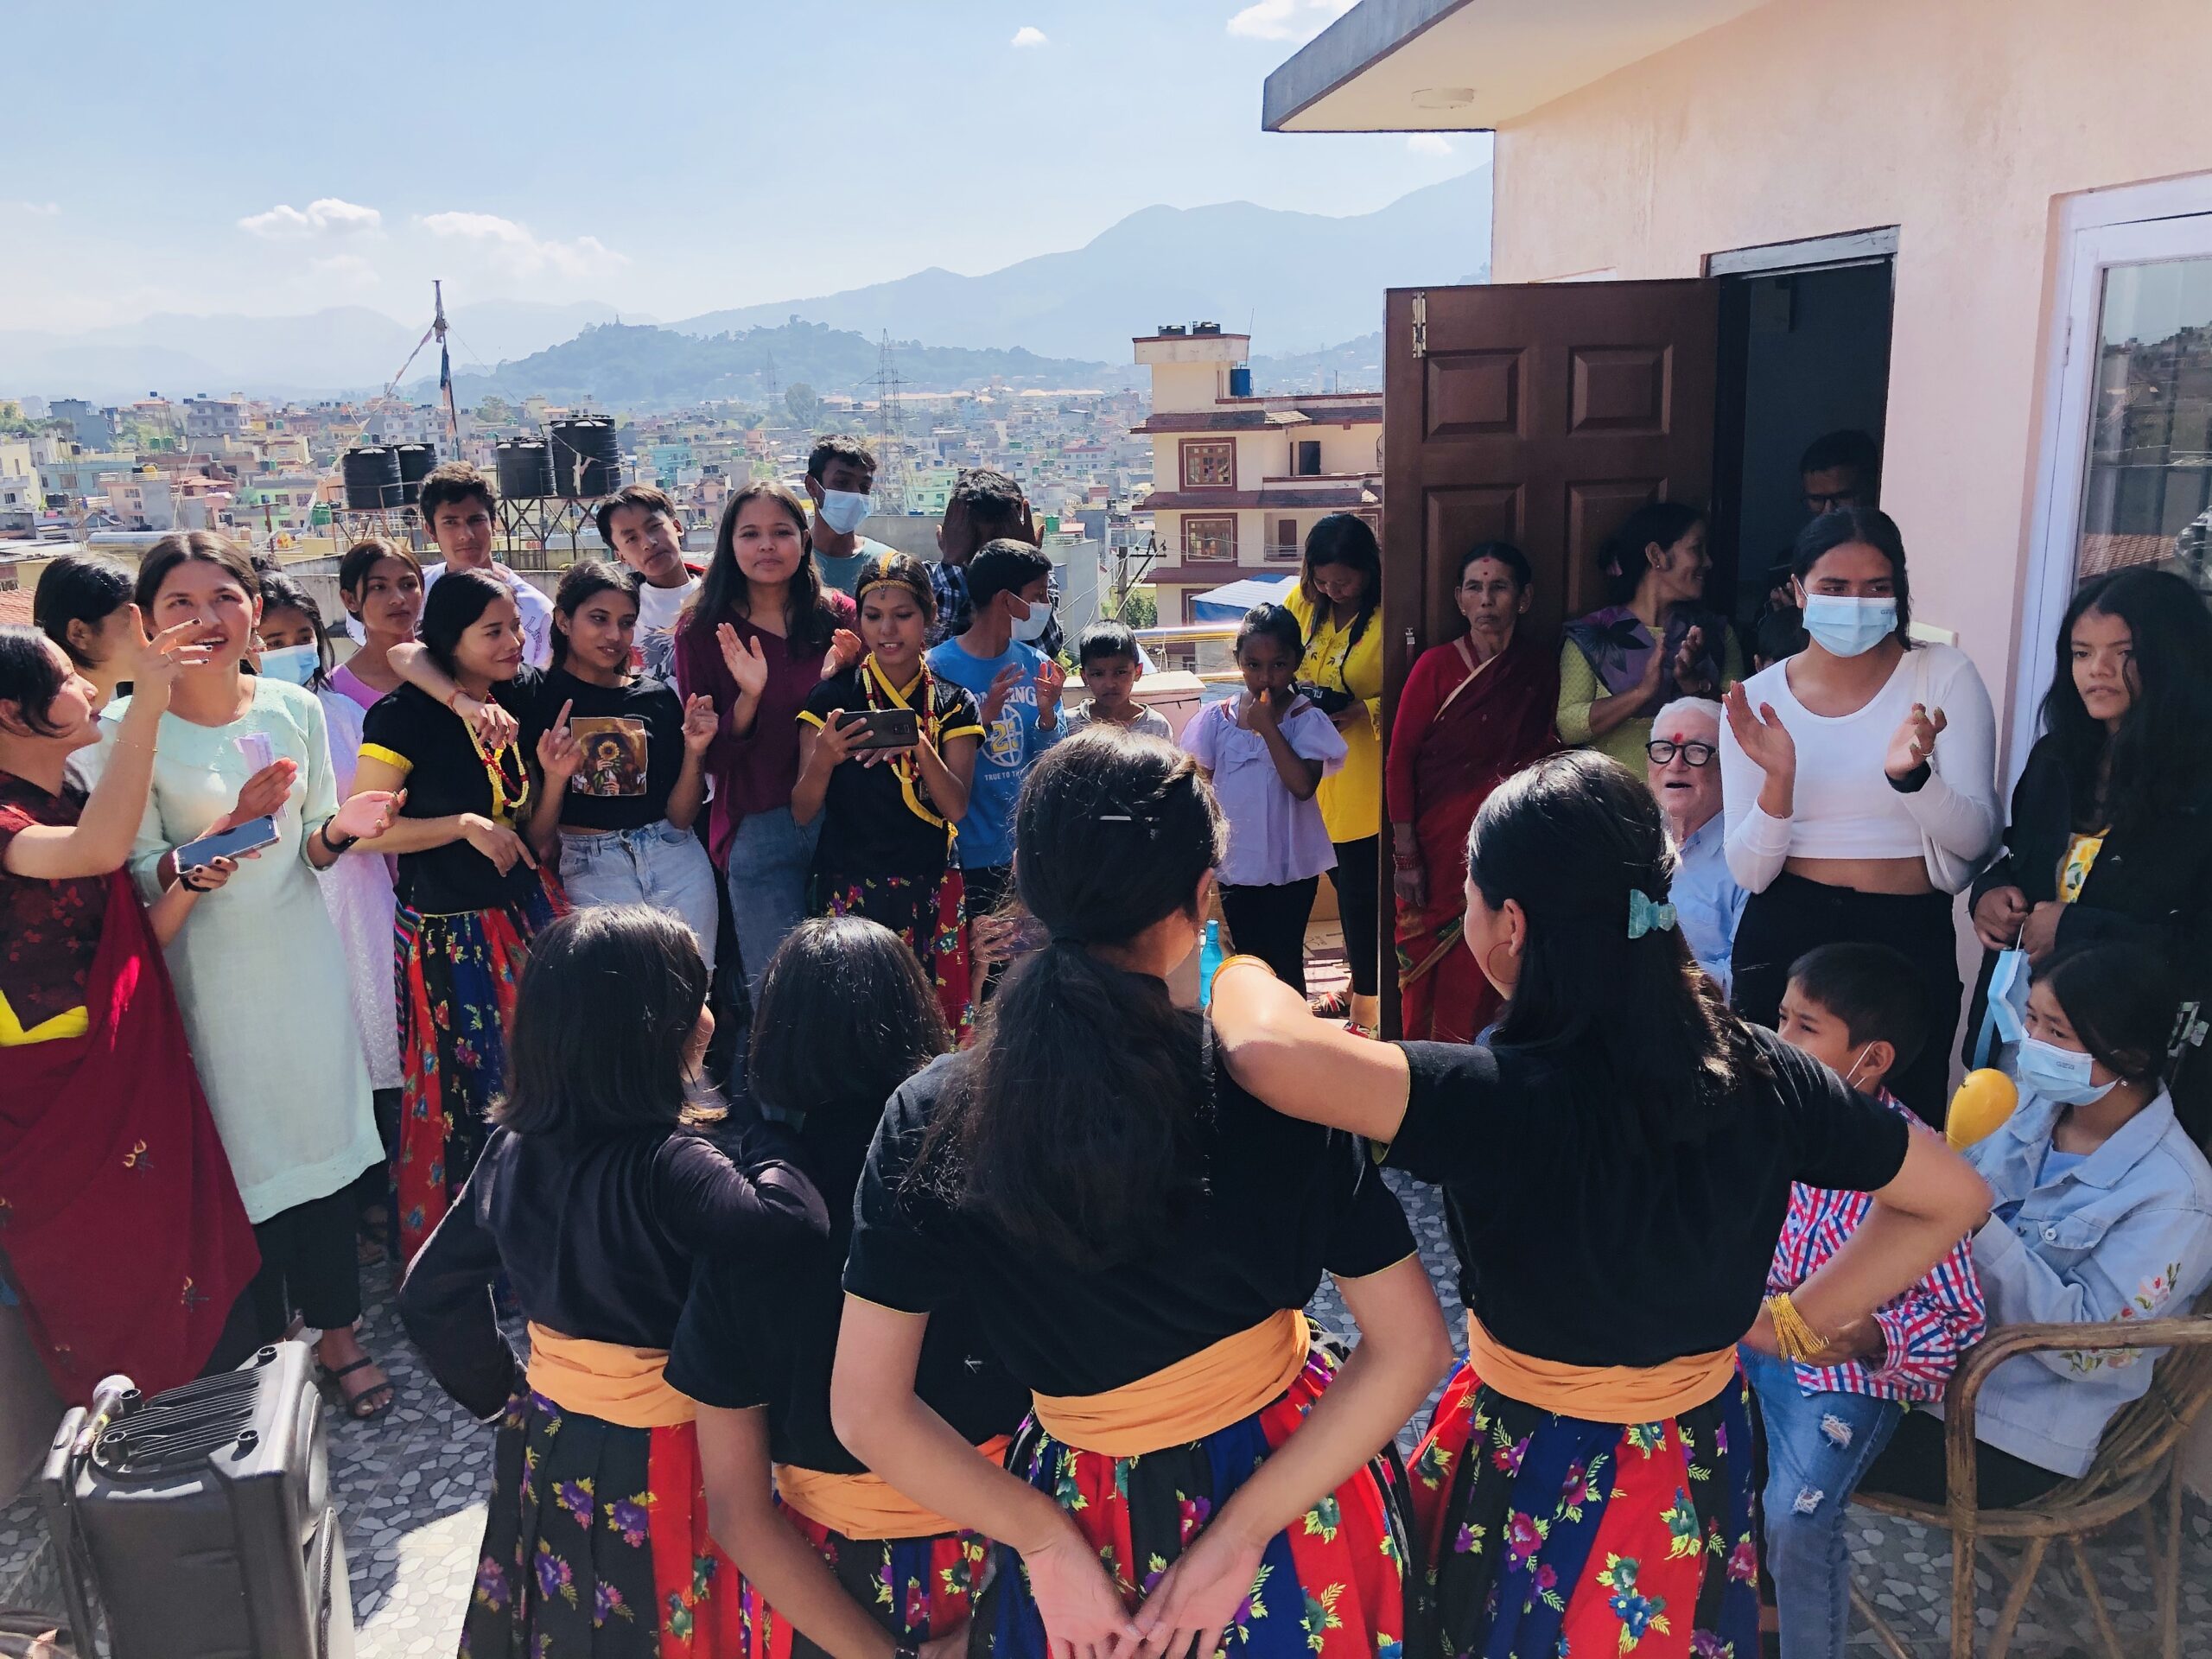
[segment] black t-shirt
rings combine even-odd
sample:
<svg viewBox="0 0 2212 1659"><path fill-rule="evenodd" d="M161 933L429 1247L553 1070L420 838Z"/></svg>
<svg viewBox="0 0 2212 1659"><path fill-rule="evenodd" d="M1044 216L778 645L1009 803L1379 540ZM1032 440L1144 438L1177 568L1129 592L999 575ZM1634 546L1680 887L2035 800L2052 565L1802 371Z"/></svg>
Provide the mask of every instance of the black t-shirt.
<svg viewBox="0 0 2212 1659"><path fill-rule="evenodd" d="M545 672L524 725L524 752L535 756L537 739L557 719L563 706L573 701L569 728L583 747L583 763L569 780L561 807L560 823L563 828L594 832L639 829L665 820L668 801L683 760L682 702L672 688L659 679L644 676L616 689L594 685L556 667Z"/></svg>
<svg viewBox="0 0 2212 1659"><path fill-rule="evenodd" d="M1213 1061L1210 1029L1194 1021L1192 1040L1204 1043L1213 1109L1204 1130L1205 1198L1130 1259L1111 1268L1084 1268L1009 1241L985 1218L959 1211L944 1195L937 1162L950 1148L932 1148L931 1167L908 1179L930 1124L965 1056L942 1058L901 1088L887 1106L860 1185L844 1285L852 1294L905 1312L931 1312L958 1289L974 1294L987 1337L1020 1383L1048 1396L1099 1394L1152 1374L1312 1297L1324 1271L1351 1278L1378 1272L1413 1253L1414 1243L1403 1213L1357 1139L1272 1112L1243 1091Z"/></svg>
<svg viewBox="0 0 2212 1659"><path fill-rule="evenodd" d="M920 777L903 780L899 767L888 762L866 766L857 756L833 769L825 795L817 869L855 876L880 874L932 878L944 872L953 836ZM955 737L981 738L983 734L977 702L966 689L934 674L929 677L938 753ZM869 667L866 660L820 683L808 696L798 720L818 728L836 712L865 710L871 706L861 676ZM893 706L879 693L878 706Z"/></svg>
<svg viewBox="0 0 2212 1659"><path fill-rule="evenodd" d="M865 1471L834 1434L830 1414L830 1384L843 1300L841 1281L852 1224L852 1201L882 1108L880 1100L845 1102L810 1112L798 1133L805 1168L824 1196L833 1224L828 1241L803 1240L764 1255L700 1263L670 1351L666 1375L672 1387L703 1404L732 1409L766 1407L774 1462L847 1475ZM987 1344L973 1302L956 1293L934 1308L916 1372L918 1395L973 1445L1015 1430L1029 1407L1029 1394L1013 1380Z"/></svg>
<svg viewBox="0 0 2212 1659"><path fill-rule="evenodd" d="M403 769L407 798L400 813L405 818L439 818L463 813L478 813L526 834L529 804L541 783L522 740L487 755L466 721L422 690L404 683L371 708L364 718L362 753ZM463 838L442 847L398 855L397 892L399 901L422 914L451 914L491 909L523 900L539 880L538 872L519 859L505 876ZM526 666L512 681L493 684L491 695L519 721L526 720L542 688L543 673Z"/></svg>
<svg viewBox="0 0 2212 1659"><path fill-rule="evenodd" d="M1889 1183L1904 1161L1910 1130L1903 1116L1850 1090L1827 1069L1761 1029L1753 1036L1774 1077L1745 1080L1729 1122L1700 1141L1654 1146L1630 1129L1599 1065L1585 1054L1419 1042L1403 1044L1412 1070L1411 1097L1387 1162L1444 1188L1449 1226L1461 1266L1461 1299L1497 1341L1528 1356L1573 1364L1648 1366L1735 1344L1757 1317L1794 1179L1820 1187L1870 1192Z"/></svg>

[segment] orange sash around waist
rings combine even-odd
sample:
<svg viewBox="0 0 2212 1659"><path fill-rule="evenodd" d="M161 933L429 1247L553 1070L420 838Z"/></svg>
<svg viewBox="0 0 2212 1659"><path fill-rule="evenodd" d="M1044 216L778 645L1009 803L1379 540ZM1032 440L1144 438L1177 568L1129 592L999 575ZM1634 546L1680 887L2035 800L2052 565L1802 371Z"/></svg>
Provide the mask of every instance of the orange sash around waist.
<svg viewBox="0 0 2212 1659"><path fill-rule="evenodd" d="M664 1377L666 1351L629 1347L566 1336L532 1321L528 1326L531 1351L526 1375L531 1388L562 1408L626 1427L649 1428L677 1426L694 1421L695 1403L669 1385Z"/></svg>
<svg viewBox="0 0 2212 1659"><path fill-rule="evenodd" d="M851 1540L930 1538L957 1530L957 1524L911 1500L873 1473L841 1474L779 1464L772 1469L777 1492L785 1506ZM1001 1434L976 1447L995 1464L1002 1463L1011 1438Z"/></svg>
<svg viewBox="0 0 2212 1659"><path fill-rule="evenodd" d="M1726 1387L1734 1372L1737 1357L1733 1348L1677 1358L1653 1367L1582 1366L1526 1356L1500 1344L1471 1313L1467 1322L1470 1366L1482 1382L1512 1399L1542 1410L1592 1421L1627 1425L1659 1421L1708 1403Z"/></svg>
<svg viewBox="0 0 2212 1659"><path fill-rule="evenodd" d="M1286 1310L1154 1373L1101 1394L1082 1396L1032 1395L1035 1417L1046 1432L1065 1445L1108 1456L1128 1458L1200 1440L1256 1412L1282 1394L1306 1363L1312 1338L1302 1311Z"/></svg>

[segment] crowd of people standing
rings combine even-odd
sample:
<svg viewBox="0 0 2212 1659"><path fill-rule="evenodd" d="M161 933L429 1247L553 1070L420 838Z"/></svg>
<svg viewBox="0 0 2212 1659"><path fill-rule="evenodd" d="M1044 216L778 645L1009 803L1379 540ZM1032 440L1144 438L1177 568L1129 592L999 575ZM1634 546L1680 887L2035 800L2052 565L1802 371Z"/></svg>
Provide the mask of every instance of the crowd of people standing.
<svg viewBox="0 0 2212 1659"><path fill-rule="evenodd" d="M1927 1405L1990 1324L2138 1317L2190 1306L2212 1275L2212 1171L2200 1150L2212 618L2179 578L2133 571L2085 587L2065 618L2043 733L2005 815L1989 699L1965 653L1914 635L1904 541L1861 474L1807 461L1808 523L1749 652L1708 596L1705 518L1671 503L1633 513L1602 555L1608 602L1550 644L1528 633L1538 564L1503 541L1467 548L1453 575L1463 631L1414 660L1382 742L1381 560L1371 528L1348 514L1315 526L1294 596L1243 620L1233 690L1172 730L1137 697L1143 654L1118 623L1060 638L1050 566L1012 480L963 474L929 564L861 537L874 458L842 437L813 451L802 493L765 481L735 491L696 568L666 497L631 485L599 509L608 559L579 561L550 598L494 559L491 491L468 467L438 467L421 494L439 563L380 538L349 549L339 569L351 657L303 589L203 532L166 537L136 573L69 560L41 583L35 629L0 630L0 1245L56 1386L74 1397L113 1369L160 1388L298 1332L351 1415L380 1414L393 1389L359 1338L362 1266L380 1237L405 1273L399 1312L439 1382L498 1435L465 1653L1027 1656L1758 1651L1764 1575L1789 1659L1841 1653L1851 1492L1942 1491L1944 1451ZM2095 1350L1999 1368L1977 1417L1984 1501L2022 1502L2082 1471L2147 1372ZM1468 1323L1454 1342L1383 1166L1441 1189ZM1955 1051L2018 1077L2019 1107L1962 1156L1935 1132ZM1344 915L1350 990L1308 998L1305 931L1324 874ZM1194 1011L1167 991L1217 906L1235 945ZM1986 957L1962 1039L1952 905L1963 892ZM1303 1312L1326 1274L1361 1332L1347 1351ZM1372 1041L1392 956L1408 1041ZM1398 1435L1446 1382L1410 1460Z"/></svg>

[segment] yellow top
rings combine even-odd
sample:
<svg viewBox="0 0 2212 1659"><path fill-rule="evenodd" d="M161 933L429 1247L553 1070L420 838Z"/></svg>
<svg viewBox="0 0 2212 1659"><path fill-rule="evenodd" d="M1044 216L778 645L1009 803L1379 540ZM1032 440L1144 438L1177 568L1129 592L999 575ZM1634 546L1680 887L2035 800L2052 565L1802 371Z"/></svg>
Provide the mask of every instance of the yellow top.
<svg viewBox="0 0 2212 1659"><path fill-rule="evenodd" d="M2093 835L2076 834L2070 836L2062 867L2058 886L2058 896L2062 903L2070 904L2078 900L2099 855L2107 832L2101 831Z"/></svg>
<svg viewBox="0 0 2212 1659"><path fill-rule="evenodd" d="M1327 614L1316 626L1313 604L1294 588L1286 603L1306 635L1306 652L1297 678L1321 688L1347 691L1361 701L1366 716L1341 728L1349 750L1341 768L1320 780L1316 797L1331 842L1344 844L1378 836L1382 828L1382 772L1379 726L1383 679L1382 616L1378 607L1355 644L1351 639L1351 627L1339 626Z"/></svg>
<svg viewBox="0 0 2212 1659"><path fill-rule="evenodd" d="M33 1027L25 1028L4 995L0 994L0 1047L24 1046L86 1036L90 1029L88 1007L81 1004L50 1016Z"/></svg>

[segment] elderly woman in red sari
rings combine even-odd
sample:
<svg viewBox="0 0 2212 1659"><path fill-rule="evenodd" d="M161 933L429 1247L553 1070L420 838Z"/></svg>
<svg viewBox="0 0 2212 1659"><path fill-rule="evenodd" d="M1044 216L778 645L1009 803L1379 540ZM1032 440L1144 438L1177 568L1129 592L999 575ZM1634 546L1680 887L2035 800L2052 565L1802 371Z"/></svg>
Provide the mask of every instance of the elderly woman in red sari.
<svg viewBox="0 0 2212 1659"><path fill-rule="evenodd" d="M149 791L156 731L179 670L207 657L189 623L148 640L135 625L119 663L136 691L114 736L114 757L89 796L67 773L69 756L100 742L97 689L53 641L25 627L0 627L0 1249L52 1383L64 1400L86 1401L101 1376L122 1371L149 1393L189 1380L205 1366L242 1359L247 1343L219 1341L257 1264L256 1243L197 1077L161 948L184 926L200 894L223 884L236 866L227 858L189 869L147 912L123 870ZM241 801L247 817L266 809L257 801Z"/></svg>
<svg viewBox="0 0 2212 1659"><path fill-rule="evenodd" d="M1408 1039L1471 1041L1494 1015L1499 1001L1471 957L1460 948L1465 848L1473 817L1497 784L1558 747L1554 723L1559 685L1558 658L1518 632L1533 597L1531 567L1521 550L1509 543L1491 540L1472 545L1461 557L1453 596L1469 631L1423 653L1414 663L1399 696L1386 766L1386 798L1393 837L1397 949L1403 1030Z"/></svg>

